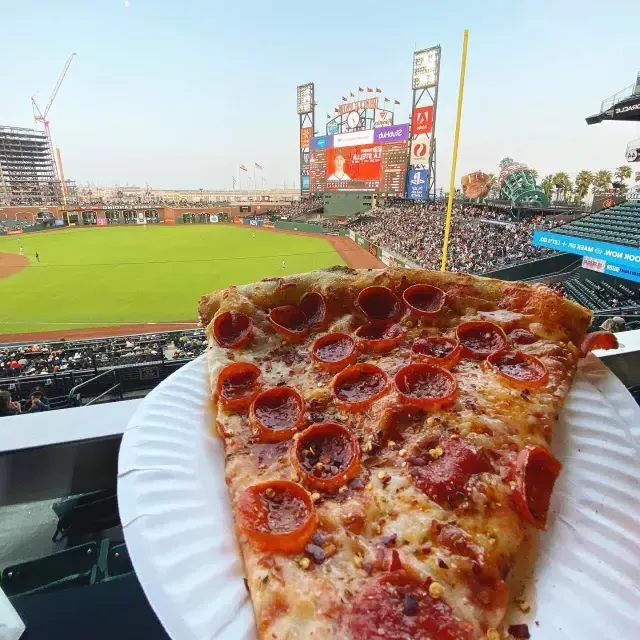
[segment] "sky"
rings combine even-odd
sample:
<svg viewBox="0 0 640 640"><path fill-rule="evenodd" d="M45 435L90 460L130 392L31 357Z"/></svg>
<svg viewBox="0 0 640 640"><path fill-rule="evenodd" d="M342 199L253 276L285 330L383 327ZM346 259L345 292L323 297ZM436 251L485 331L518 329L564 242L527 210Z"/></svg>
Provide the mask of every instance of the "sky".
<svg viewBox="0 0 640 640"><path fill-rule="evenodd" d="M475 170L497 173L499 161L506 156L528 164L542 175L562 171L612 169L624 163L626 142L640 136L640 124L611 121L587 127L585 117L598 111L602 100L634 82L640 67L638 51L639 0L504 2L500 1L360 2L337 0L327 3L282 0L230 2L215 0L34 0L0 0L0 15L5 26L0 43L0 125L32 127L31 95L44 107L68 56L77 53L49 115L56 144L60 148L66 177L82 185L147 185L157 189L230 189L239 164L261 163L267 187L299 185L298 128L296 86L313 80L316 88L316 128L320 130L342 97L359 86L378 87L402 104L396 107L396 123L407 121L410 110L412 50L441 44L442 54L437 120L437 187L449 184L463 30L470 32L456 187L462 175Z"/></svg>

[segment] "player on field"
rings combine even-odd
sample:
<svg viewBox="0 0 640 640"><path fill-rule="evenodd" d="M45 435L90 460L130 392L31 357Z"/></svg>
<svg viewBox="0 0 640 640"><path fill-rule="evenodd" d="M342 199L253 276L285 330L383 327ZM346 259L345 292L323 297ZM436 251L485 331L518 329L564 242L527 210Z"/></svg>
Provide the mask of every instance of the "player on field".
<svg viewBox="0 0 640 640"><path fill-rule="evenodd" d="M283 259L282 262L281 267L284 271L286 268L286 261Z"/></svg>

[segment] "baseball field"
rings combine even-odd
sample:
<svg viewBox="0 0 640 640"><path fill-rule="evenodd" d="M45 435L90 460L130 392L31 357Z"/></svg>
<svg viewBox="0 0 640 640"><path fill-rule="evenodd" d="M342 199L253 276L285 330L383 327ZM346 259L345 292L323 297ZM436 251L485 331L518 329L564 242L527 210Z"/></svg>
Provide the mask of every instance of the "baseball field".
<svg viewBox="0 0 640 640"><path fill-rule="evenodd" d="M199 296L216 288L346 263L352 266L373 266L355 263L372 256L346 238L315 237L235 225L136 226L68 229L0 237L0 341L18 334L72 335L77 329L149 324L147 331L162 330L163 326L153 327L151 323L195 323L197 319L196 307ZM346 250L340 242L350 243Z"/></svg>

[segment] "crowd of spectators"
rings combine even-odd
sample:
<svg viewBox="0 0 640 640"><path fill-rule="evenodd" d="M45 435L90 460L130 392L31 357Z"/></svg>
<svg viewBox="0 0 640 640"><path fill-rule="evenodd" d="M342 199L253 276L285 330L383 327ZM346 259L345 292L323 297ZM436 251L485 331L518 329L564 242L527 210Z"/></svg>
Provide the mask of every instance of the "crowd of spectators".
<svg viewBox="0 0 640 640"><path fill-rule="evenodd" d="M295 201L283 207L278 210L278 216L282 219L293 219L304 216L315 211L318 211L323 205L323 200L322 196L312 196L312 197Z"/></svg>
<svg viewBox="0 0 640 640"><path fill-rule="evenodd" d="M519 221L507 211L489 208L457 205L453 208L448 251L448 270L469 272L478 274L548 255L552 250L533 247L531 240L533 231L538 228L547 228L548 224L540 217L529 218ZM377 208L374 214L361 217L349 226L375 244L392 251L428 269L439 269L444 233L444 204L393 203Z"/></svg>

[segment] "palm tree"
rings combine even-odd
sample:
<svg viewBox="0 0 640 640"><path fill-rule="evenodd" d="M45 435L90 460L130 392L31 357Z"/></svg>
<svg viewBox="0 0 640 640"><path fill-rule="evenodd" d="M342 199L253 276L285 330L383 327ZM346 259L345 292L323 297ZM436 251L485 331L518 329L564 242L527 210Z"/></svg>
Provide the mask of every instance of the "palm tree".
<svg viewBox="0 0 640 640"><path fill-rule="evenodd" d="M610 171L604 170L599 170L594 174L593 184L596 192L600 192L601 193L607 191L611 185L612 181L612 175Z"/></svg>
<svg viewBox="0 0 640 640"><path fill-rule="evenodd" d="M529 169L529 171L535 181L537 182L537 178L539 177L539 172L535 169Z"/></svg>
<svg viewBox="0 0 640 640"><path fill-rule="evenodd" d="M540 185L544 192L547 197L550 198L554 187L554 181L552 175L548 175L547 174Z"/></svg>
<svg viewBox="0 0 640 640"><path fill-rule="evenodd" d="M582 202L588 193L590 188L594 181L594 174L587 170L581 170L576 176L574 186L578 202Z"/></svg>
<svg viewBox="0 0 640 640"><path fill-rule="evenodd" d="M570 193L572 189L572 185L571 180L569 176L566 172L557 172L553 177L553 183L556 187L557 191L557 199L560 199L560 193L562 193L562 199L566 201L566 196L568 192Z"/></svg>
<svg viewBox="0 0 640 640"><path fill-rule="evenodd" d="M616 169L614 175L617 181L622 182L627 179L631 178L632 172L630 166L622 165Z"/></svg>

